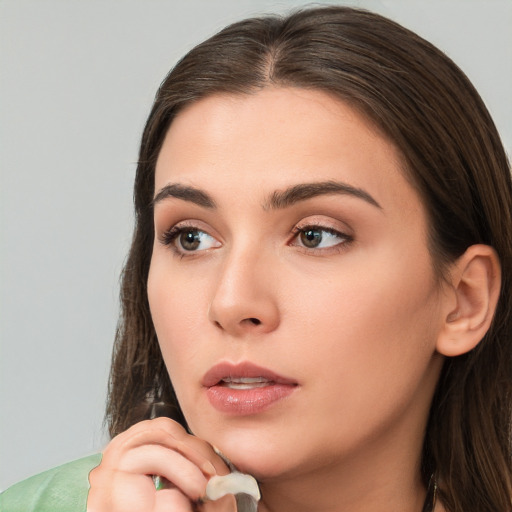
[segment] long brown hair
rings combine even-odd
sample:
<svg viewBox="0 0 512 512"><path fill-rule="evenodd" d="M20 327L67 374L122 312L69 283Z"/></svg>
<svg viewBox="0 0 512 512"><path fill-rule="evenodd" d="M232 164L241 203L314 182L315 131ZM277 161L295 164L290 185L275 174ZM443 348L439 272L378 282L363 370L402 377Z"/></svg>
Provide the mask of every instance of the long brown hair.
<svg viewBox="0 0 512 512"><path fill-rule="evenodd" d="M422 464L425 481L435 471L441 499L449 512L503 512L512 510L511 455L510 449L512 388L512 188L509 165L496 128L477 92L460 69L438 49L398 24L370 12L343 7L324 7L295 12L287 17L262 17L235 23L190 51L171 71L159 89L142 138L134 192L136 219L133 241L122 277L122 312L114 347L107 416L112 437L149 415L150 407L186 425L160 352L149 309L146 288L153 241L153 199L155 163L165 135L176 114L188 104L213 93L250 94L269 85L301 87L325 91L358 109L396 144L405 159L404 173L418 190L427 209L430 223L430 251L438 275L471 244L482 243L495 247L502 265L502 292L492 327L476 349L463 356L446 359L432 406L425 438Z"/></svg>

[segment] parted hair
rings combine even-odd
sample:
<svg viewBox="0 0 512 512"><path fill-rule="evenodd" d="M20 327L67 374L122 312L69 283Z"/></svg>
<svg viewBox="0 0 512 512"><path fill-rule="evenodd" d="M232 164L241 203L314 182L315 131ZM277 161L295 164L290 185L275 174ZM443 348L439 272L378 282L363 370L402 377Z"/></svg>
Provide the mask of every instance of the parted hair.
<svg viewBox="0 0 512 512"><path fill-rule="evenodd" d="M134 189L135 223L132 243L121 279L121 313L114 346L106 417L111 437L152 414L169 416L186 426L160 351L149 308L146 288L154 238L153 205L155 164L166 133L175 116L186 106L213 93L252 94L268 86L298 87L323 91L356 108L402 152L404 174L420 194L429 217L429 248L436 273L441 279L448 266L472 244L487 244L495 248L502 266L502 289L491 329L473 351L458 357L446 358L432 404L422 454L422 469L425 485L433 473L439 485L438 494L448 512L510 512L512 508L511 455L512 351L512 189L510 167L494 123L478 93L461 70L440 50L395 22L368 11L339 6L299 10L285 17L271 16L249 19L231 25L191 50L168 74L158 91L142 136Z"/></svg>

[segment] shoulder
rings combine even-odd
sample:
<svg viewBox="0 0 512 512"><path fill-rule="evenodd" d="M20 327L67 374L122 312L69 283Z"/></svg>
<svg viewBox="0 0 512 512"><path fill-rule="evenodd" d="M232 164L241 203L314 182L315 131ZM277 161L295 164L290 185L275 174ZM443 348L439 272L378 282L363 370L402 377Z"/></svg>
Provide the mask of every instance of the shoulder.
<svg viewBox="0 0 512 512"><path fill-rule="evenodd" d="M85 512L89 483L88 477L91 470L95 468L101 462L101 454L96 454L57 467L27 479L14 485L0 494L0 512Z"/></svg>

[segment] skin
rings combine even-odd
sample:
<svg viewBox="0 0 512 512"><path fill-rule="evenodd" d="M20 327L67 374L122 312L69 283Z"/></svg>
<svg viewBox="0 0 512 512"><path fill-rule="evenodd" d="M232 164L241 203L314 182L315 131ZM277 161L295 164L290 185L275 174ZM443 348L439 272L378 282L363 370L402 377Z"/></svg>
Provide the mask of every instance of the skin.
<svg viewBox="0 0 512 512"><path fill-rule="evenodd" d="M185 109L171 125L156 165L155 194L171 183L206 191L217 207L206 207L178 197L162 198L155 206L155 240L148 284L150 307L163 355L188 424L195 435L222 449L240 469L259 478L263 496L260 510L352 510L421 510L425 492L419 478L420 453L429 406L443 360L435 347L445 319L444 294L434 273L427 245L428 220L421 200L402 172L399 151L367 121L349 106L320 91L270 87L251 95L208 97ZM292 395L255 415L229 416L212 408L200 380L215 363L250 361L296 381L298 385ZM340 181L370 195L379 206L351 194L327 193L280 208L268 207L270 196L300 183ZM170 245L162 243L165 233L174 226L201 231L202 241L193 251L183 247L178 236ZM306 247L294 230L310 226L322 230L323 240L318 248ZM325 229L341 233L329 236Z"/></svg>
<svg viewBox="0 0 512 512"><path fill-rule="evenodd" d="M87 512L150 512L191 511L195 503L203 496L208 479L215 474L222 475L228 474L229 470L209 444L189 434L178 424L165 418L158 418L153 420L140 422L113 439L104 451L101 464L89 474L90 488L87 503ZM227 496L217 501L208 503L202 508L206 512L232 512L236 510L233 496ZM168 481L163 489L156 491L151 475L160 475Z"/></svg>
<svg viewBox="0 0 512 512"><path fill-rule="evenodd" d="M193 436L167 417L140 423L113 439L104 452L102 462L90 475L89 512L184 511L235 511L233 496L198 506L210 476L230 471L211 446L217 446L239 469L257 477L262 495L258 512L347 511L354 512L421 511L426 492L420 478L420 459L428 412L444 356L455 356L473 349L488 329L499 296L500 270L496 254L489 246L473 245L450 268L444 280L436 276L427 245L428 219L422 201L404 174L399 150L352 107L320 91L269 87L252 94L210 96L184 109L171 124L157 161L155 180L155 237L148 283L148 298L164 360ZM202 380L207 371L220 362L250 362L294 381L293 393L263 410L234 416L217 410L209 400ZM323 184L305 198L285 192L310 183ZM169 480L165 490L156 491L150 475L160 475Z"/></svg>

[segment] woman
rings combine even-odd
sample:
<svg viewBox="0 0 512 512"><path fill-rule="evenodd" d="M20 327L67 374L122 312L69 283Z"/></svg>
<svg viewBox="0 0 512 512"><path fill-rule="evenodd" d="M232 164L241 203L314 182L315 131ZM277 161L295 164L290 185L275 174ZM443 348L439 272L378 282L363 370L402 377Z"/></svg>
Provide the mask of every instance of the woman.
<svg viewBox="0 0 512 512"><path fill-rule="evenodd" d="M368 12L332 7L301 11L284 19L268 17L236 23L191 51L162 83L144 132L135 186L137 223L122 285L123 311L113 359L108 416L112 439L89 478L88 510L192 510L201 502L210 476L230 471L213 446L259 482L262 498L257 510L361 510L510 511L510 389L512 189L509 167L495 127L477 93L458 68L430 44L392 22ZM229 497L200 505L205 510L233 510L233 500ZM163 489L155 490L154 475L164 480Z"/></svg>

